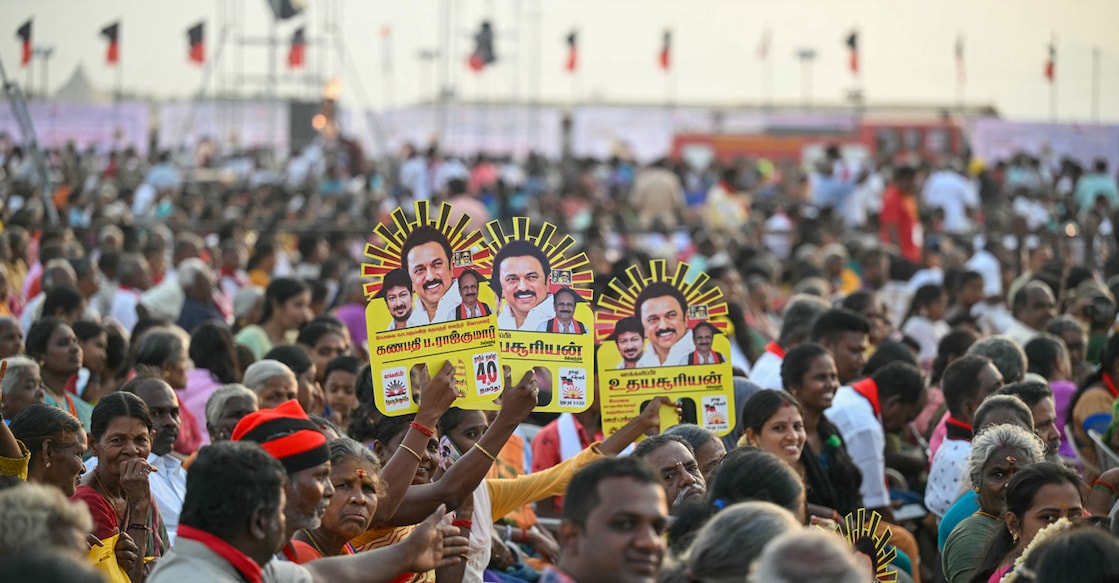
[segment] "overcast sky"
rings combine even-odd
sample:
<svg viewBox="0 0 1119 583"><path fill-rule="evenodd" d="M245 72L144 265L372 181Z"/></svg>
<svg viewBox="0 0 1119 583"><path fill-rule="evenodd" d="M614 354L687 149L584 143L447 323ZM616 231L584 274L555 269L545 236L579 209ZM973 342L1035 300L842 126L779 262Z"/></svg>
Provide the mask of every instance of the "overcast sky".
<svg viewBox="0 0 1119 583"><path fill-rule="evenodd" d="M694 0L456 0L451 16L450 75L460 97L473 100L529 99L537 86L542 100L563 103L594 98L618 102L662 102L672 93L676 103L757 103L768 94L778 103L800 103L804 77L795 50L810 47L819 52L810 74L815 102L841 102L849 90L861 86L870 103L955 104L957 90L953 47L959 34L965 39L965 100L970 104L994 104L1009 119L1049 120L1050 90L1043 73L1050 38L1057 38L1057 116L1064 121L1090 121L1092 49L1100 49L1100 115L1103 121L1119 124L1119 0ZM241 33L251 36L267 35L270 19L265 0L0 0L7 34L0 28L0 58L11 76L24 83L15 28L33 16L35 44L54 46L49 75L51 90L57 89L81 63L96 86L111 92L116 79L114 69L104 63L105 42L97 32L111 22L121 19L120 67L125 90L181 99L197 92L204 70L187 62L186 30L201 19L207 21L207 57L213 61L218 44L221 7L228 2L242 18ZM340 35L354 66L341 67L337 51L313 45L307 49L307 71L342 78L343 99L352 106L407 105L433 96L437 67L420 62L419 51L438 46L441 0L309 0L306 14L278 25L281 84L308 97L318 92L286 69L286 41L297 26L306 25L308 39L321 38L328 6L338 6ZM267 47L240 48L226 44L212 88L253 85L233 78L238 68L246 75L264 75L268 69ZM486 17L494 22L499 63L480 76L465 67L472 30ZM565 37L572 28L580 30L580 67L576 76L564 72ZM848 72L845 38L853 28L859 31L862 73L858 80ZM669 77L656 66L662 33L667 26L674 30L673 67ZM392 30L392 74L383 73L381 34L384 25ZM764 65L755 54L764 30L772 30L769 63ZM34 68L34 87L41 82L39 67Z"/></svg>

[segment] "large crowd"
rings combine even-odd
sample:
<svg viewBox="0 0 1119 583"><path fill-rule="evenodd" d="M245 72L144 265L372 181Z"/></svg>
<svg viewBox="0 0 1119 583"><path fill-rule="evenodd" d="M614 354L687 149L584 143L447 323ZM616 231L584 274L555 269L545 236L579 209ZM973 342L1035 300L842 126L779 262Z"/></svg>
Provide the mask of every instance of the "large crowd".
<svg viewBox="0 0 1119 583"><path fill-rule="evenodd" d="M1119 237L1111 222L1119 208L1114 168L1018 155L1009 160L848 160L838 147L806 167L742 158L699 169L671 159L642 165L621 154L608 160L473 157L407 146L394 161L373 160L329 126L315 143L281 158L208 140L190 152L162 152L147 160L128 147L48 150L49 192L38 183L33 161L10 136L0 136L0 372L0 573L32 581L465 582L750 581L754 583L908 581L1112 581L1119 578L1119 518L1111 519L1119 490L1119 333ZM604 436L598 402L582 413L534 413L540 384L531 374L506 380L498 412L460 409L453 365L418 373L419 412L385 416L374 400L361 265L377 224L419 200L449 203L476 228L518 215L552 223L589 257L597 294L611 294L608 281L651 259L689 263L723 293L733 369L735 426L723 437L686 422L662 428L661 410L677 404L658 396L620 430Z"/></svg>

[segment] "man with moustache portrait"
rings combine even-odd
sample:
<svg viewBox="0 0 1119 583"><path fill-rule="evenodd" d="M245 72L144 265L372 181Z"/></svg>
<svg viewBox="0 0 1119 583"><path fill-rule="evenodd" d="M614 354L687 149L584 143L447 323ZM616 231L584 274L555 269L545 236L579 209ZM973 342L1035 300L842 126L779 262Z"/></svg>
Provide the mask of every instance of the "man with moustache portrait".
<svg viewBox="0 0 1119 583"><path fill-rule="evenodd" d="M687 302L682 292L673 285L663 282L655 282L644 288L638 295L635 301L635 316L639 319L649 346L636 365L637 368L674 365L695 349L687 324Z"/></svg>
<svg viewBox="0 0 1119 583"><path fill-rule="evenodd" d="M445 235L434 226L424 225L416 228L409 234L401 248L401 263L410 279L415 299L413 312L407 322L407 327L420 326L446 321L445 317L461 302L458 282L453 278L452 248Z"/></svg>
<svg viewBox="0 0 1119 583"><path fill-rule="evenodd" d="M494 258L491 284L500 306L504 299L504 304L498 314L498 329L536 331L541 324L557 316L548 290L550 263L543 251L527 241L515 240L505 244Z"/></svg>
<svg viewBox="0 0 1119 583"><path fill-rule="evenodd" d="M555 313L555 317L542 323L537 327L537 331L542 332L573 334L586 334L588 330L584 324L574 320L575 309L581 299L575 291L568 287L562 287L553 294L553 306Z"/></svg>
<svg viewBox="0 0 1119 583"><path fill-rule="evenodd" d="M482 281L482 276L476 271L472 269L466 269L459 273L458 282L458 288L463 301L443 318L448 321L469 319L483 317L492 314L492 310L490 306L478 300L479 289Z"/></svg>

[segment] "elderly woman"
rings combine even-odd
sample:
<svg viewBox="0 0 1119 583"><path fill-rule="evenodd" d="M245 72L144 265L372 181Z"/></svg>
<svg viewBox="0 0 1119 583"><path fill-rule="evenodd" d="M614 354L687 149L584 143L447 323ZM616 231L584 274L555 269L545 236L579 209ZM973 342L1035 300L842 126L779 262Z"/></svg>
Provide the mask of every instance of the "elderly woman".
<svg viewBox="0 0 1119 583"><path fill-rule="evenodd" d="M149 330L140 340L136 351L135 368L138 376L148 376L163 379L176 391L186 388L188 371L193 367L188 353L189 338L183 330L177 328L160 328ZM188 409L180 408L181 426L174 450L184 455L190 455L202 445L202 432L197 421Z"/></svg>
<svg viewBox="0 0 1119 583"><path fill-rule="evenodd" d="M69 500L57 489L42 485L32 484L6 490L0 493L0 524L5 525L0 531L0 556L11 555L33 547L37 550L47 547L75 555L79 558L84 558L89 547L86 541L87 533L93 528L89 513L83 505ZM24 578L30 579L29 575L22 574Z"/></svg>
<svg viewBox="0 0 1119 583"><path fill-rule="evenodd" d="M273 360L283 363L296 375L297 383L297 401L309 415L325 416L329 414L325 409L325 400L321 386L317 380L316 366L313 360L303 349L293 345L288 344L274 347L265 356L265 360Z"/></svg>
<svg viewBox="0 0 1119 583"><path fill-rule="evenodd" d="M1004 424L986 428L974 440L967 468L972 487L978 492L980 510L958 524L948 537L943 550L942 561L944 574L949 583L968 583L983 554L983 550L1001 524L1006 510L1005 488L1015 473L1021 469L1042 461L1044 446L1037 436L1025 428L1010 424Z"/></svg>
<svg viewBox="0 0 1119 583"><path fill-rule="evenodd" d="M46 404L61 408L80 419L88 431L93 406L71 393L77 378L77 372L81 367L83 354L80 344L70 325L56 318L45 318L35 323L28 332L27 341L27 355L39 363Z"/></svg>
<svg viewBox="0 0 1119 583"><path fill-rule="evenodd" d="M303 529L295 533L292 543L299 563L331 556L354 554L355 550L349 541L363 534L371 523L378 504L378 494L385 489L380 476L381 464L374 454L360 443L348 438L340 438L330 442L331 480L336 491L322 517L320 526L315 529Z"/></svg>
<svg viewBox="0 0 1119 583"><path fill-rule="evenodd" d="M94 520L93 535L104 541L119 532L120 536L114 548L118 563L134 583L145 580L145 557L161 557L168 534L152 498L148 476L154 467L146 460L151 451L153 428L152 417L144 401L132 393L115 392L101 399L93 411L90 450L99 460L98 466L84 478L73 497L86 503Z"/></svg>
<svg viewBox="0 0 1119 583"><path fill-rule="evenodd" d="M275 360L266 359L255 362L246 369L243 379L242 384L257 395L261 409L271 409L286 401L296 399L298 382L294 372L284 364Z"/></svg>
<svg viewBox="0 0 1119 583"><path fill-rule="evenodd" d="M46 484L56 487L68 496L73 496L85 469L83 458L87 448L87 437L81 423L73 416L55 407L43 404L35 404L28 407L13 420L11 426L11 433L23 443L30 452L30 458L25 475L29 481Z"/></svg>
<svg viewBox="0 0 1119 583"><path fill-rule="evenodd" d="M206 404L205 413L207 432L212 443L229 440L238 422L247 415L260 409L257 394L240 384L230 384L221 387L209 398Z"/></svg>
<svg viewBox="0 0 1119 583"><path fill-rule="evenodd" d="M1016 561L1030 544L1041 529L1061 519L1075 522L1085 515L1080 476L1075 471L1062 464L1040 462L1019 471L1010 478L1005 494L1005 528L995 528L981 563L977 567L971 581L997 582L1014 569Z"/></svg>
<svg viewBox="0 0 1119 583"><path fill-rule="evenodd" d="M13 419L22 411L32 404L43 403L45 397L42 387L42 381L38 364L29 358L18 356L8 358L3 361L7 366L7 370L1 385L3 397L0 403L0 411L6 419Z"/></svg>
<svg viewBox="0 0 1119 583"><path fill-rule="evenodd" d="M722 510L698 531L693 542L677 560L671 561L658 578L659 583L689 583L693 581L723 581L732 580L743 581L767 544L775 538L785 533L799 531L803 529L795 516L786 509L769 502L749 501L733 504Z"/></svg>
<svg viewBox="0 0 1119 583"><path fill-rule="evenodd" d="M90 509L94 524L93 535L103 540L119 532L121 536L114 547L117 562L133 582L142 582L145 576L144 557L162 557L167 538L167 530L152 499L147 475L153 470L147 455L151 453L152 425L151 414L141 398L130 393L117 392L104 396L93 410L93 429L90 433L90 450L97 458L97 467L84 478L74 494L74 499L83 500Z"/></svg>

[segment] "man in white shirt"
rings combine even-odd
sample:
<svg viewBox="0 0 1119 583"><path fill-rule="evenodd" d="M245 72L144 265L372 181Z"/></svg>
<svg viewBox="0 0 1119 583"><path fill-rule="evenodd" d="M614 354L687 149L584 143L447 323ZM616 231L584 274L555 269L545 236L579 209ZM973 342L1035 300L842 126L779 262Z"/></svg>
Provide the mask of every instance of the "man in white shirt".
<svg viewBox="0 0 1119 583"><path fill-rule="evenodd" d="M805 295L791 297L783 314L780 334L776 342L771 342L753 365L750 375L750 380L765 389L782 390L783 386L781 375L781 367L786 351L807 341L817 318L828 309L828 304L818 297Z"/></svg>
<svg viewBox="0 0 1119 583"><path fill-rule="evenodd" d="M402 267L411 279L411 287L416 299L413 312L408 321L408 327L426 325L446 321L442 318L450 312L450 308L459 304L461 300L457 283L453 276L453 250L445 235L435 227L428 225L423 225L414 229L406 238L401 248L401 259Z"/></svg>
<svg viewBox="0 0 1119 583"><path fill-rule="evenodd" d="M1002 375L990 360L983 356L967 355L956 360L946 368L941 383L949 415L946 424L946 438L932 459L925 495L925 507L939 518L943 517L960 494L962 480L966 475L967 461L971 453L975 414L980 403L1002 384Z"/></svg>
<svg viewBox="0 0 1119 583"><path fill-rule="evenodd" d="M1014 296L1012 308L1014 316L1014 322L1004 334L1023 347L1044 330L1049 321L1056 317L1056 301L1054 295L1047 285L1039 281L1030 281Z"/></svg>
<svg viewBox="0 0 1119 583"><path fill-rule="evenodd" d="M150 489L168 533L168 546L172 545L176 536L180 514L186 490L186 470L182 468L182 460L174 454L173 447L180 430L180 404L174 391L169 384L161 379L149 377L135 379L125 384L120 390L134 393L143 400L148 407L153 421L154 436L148 460L157 470L149 474Z"/></svg>
<svg viewBox="0 0 1119 583"><path fill-rule="evenodd" d="M929 207L942 209L944 213L943 229L949 233L959 235L971 232L972 228L971 213L979 209L979 199L977 190L971 182L954 170L946 168L932 173L925 183L922 193L922 198Z"/></svg>
<svg viewBox="0 0 1119 583"><path fill-rule="evenodd" d="M77 281L74 269L66 259L53 259L48 262L41 275L40 293L29 301L20 317L20 327L25 337L32 325L42 317L42 310L47 294L54 289L66 286L75 286Z"/></svg>
<svg viewBox="0 0 1119 583"><path fill-rule="evenodd" d="M570 334L586 334L588 330L584 324L574 320L575 307L582 300L575 291L567 287L562 287L552 295L555 318L546 321L537 326L537 331Z"/></svg>
<svg viewBox="0 0 1119 583"><path fill-rule="evenodd" d="M139 319L136 308L139 303L141 294L152 286L152 279L147 260L140 254L130 253L121 256L118 268L118 277L119 285L113 297L109 316L123 326L126 331L130 332L135 326Z"/></svg>
<svg viewBox="0 0 1119 583"><path fill-rule="evenodd" d="M923 408L927 398L924 379L919 369L907 363L893 362L878 370L870 377L839 389L825 415L837 426L852 458L862 473L862 483L860 489L865 507L878 512L889 522L893 518L885 473L885 433L903 430Z"/></svg>
<svg viewBox="0 0 1119 583"><path fill-rule="evenodd" d="M547 289L551 270L550 263L544 252L530 242L522 240L514 240L506 243L497 253L493 262L492 287L497 295L498 303L502 306L498 313L498 329L536 331L540 325L555 317L555 310Z"/></svg>

